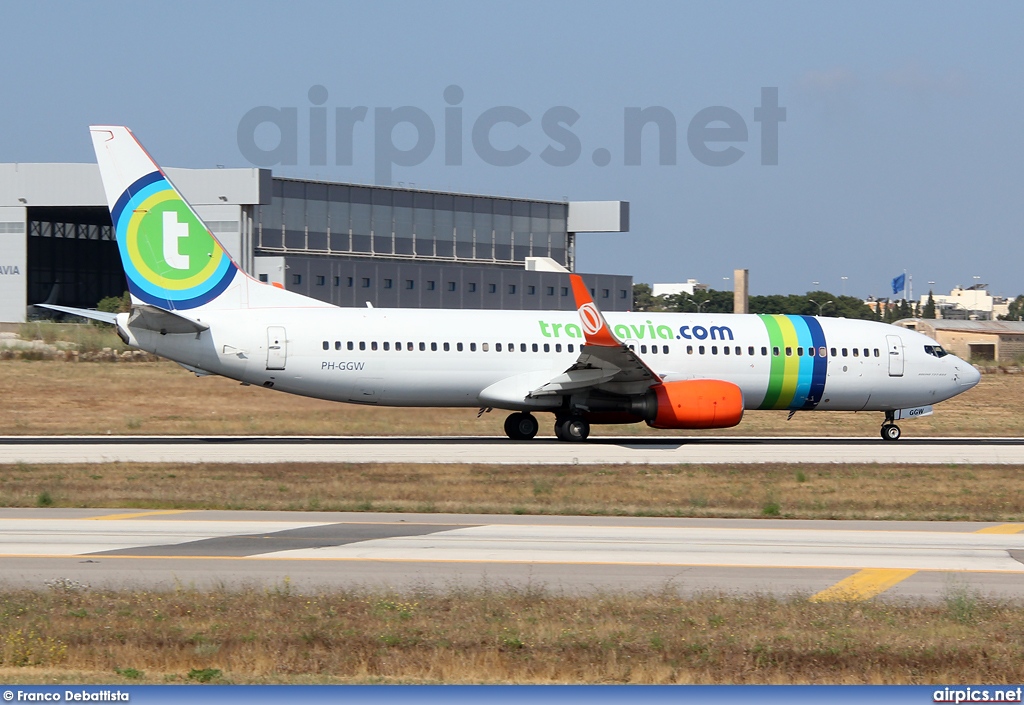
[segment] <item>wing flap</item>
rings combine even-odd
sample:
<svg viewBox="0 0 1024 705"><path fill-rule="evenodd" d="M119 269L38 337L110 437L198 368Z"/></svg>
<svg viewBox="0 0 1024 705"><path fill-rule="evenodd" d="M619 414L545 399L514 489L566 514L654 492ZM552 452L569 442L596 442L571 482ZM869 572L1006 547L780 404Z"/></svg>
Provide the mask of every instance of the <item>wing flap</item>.
<svg viewBox="0 0 1024 705"><path fill-rule="evenodd" d="M163 334L198 334L209 329L209 325L200 321L197 321L174 312L168 311L151 305L134 305L127 324L129 328L139 328L159 332Z"/></svg>

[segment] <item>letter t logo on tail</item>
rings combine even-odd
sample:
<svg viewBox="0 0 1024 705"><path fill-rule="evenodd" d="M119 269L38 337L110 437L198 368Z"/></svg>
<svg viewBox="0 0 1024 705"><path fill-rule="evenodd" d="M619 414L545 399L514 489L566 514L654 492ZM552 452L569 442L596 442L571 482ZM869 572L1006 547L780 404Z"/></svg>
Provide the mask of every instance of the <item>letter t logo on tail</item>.
<svg viewBox="0 0 1024 705"><path fill-rule="evenodd" d="M172 268L180 270L188 270L190 266L189 256L180 253L179 244L181 239L189 236L189 224L179 222L177 211L164 211L162 225L163 223L163 254L165 262Z"/></svg>
<svg viewBox="0 0 1024 705"><path fill-rule="evenodd" d="M622 344L611 332L603 315L591 298L589 291L580 276L576 274L570 274L575 303L577 307L585 337L586 344L607 347L618 347Z"/></svg>

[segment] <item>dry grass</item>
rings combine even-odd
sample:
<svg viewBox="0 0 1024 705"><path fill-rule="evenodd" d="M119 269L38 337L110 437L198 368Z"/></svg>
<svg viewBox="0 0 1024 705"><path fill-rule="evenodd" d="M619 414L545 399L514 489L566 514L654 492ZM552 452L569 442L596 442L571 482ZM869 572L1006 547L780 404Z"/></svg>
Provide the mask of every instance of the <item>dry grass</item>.
<svg viewBox="0 0 1024 705"><path fill-rule="evenodd" d="M300 510L720 517L1007 521L1024 521L1024 493L1020 493L1020 468L1003 466L763 465L713 466L545 466L337 464L124 464L100 465L0 465L0 506L122 507L133 508Z"/></svg>
<svg viewBox="0 0 1024 705"><path fill-rule="evenodd" d="M1004 684L1024 681L1024 606L985 601L952 586L942 604L810 603L797 597L738 599L713 594L683 599L674 594L568 596L536 590L481 589L403 594L345 592L299 595L283 584L278 590L139 592L96 592L61 585L48 592L0 592L0 678L7 682L187 682L208 678L216 682L255 683L355 682L532 683L828 683L909 684L973 682Z"/></svg>
<svg viewBox="0 0 1024 705"><path fill-rule="evenodd" d="M117 364L68 363L47 361L0 361L0 428L4 434L186 434L331 435L502 435L503 412L495 411L477 419L475 409L404 409L357 406L310 399L242 385L220 377L196 378L173 363ZM937 407L933 417L909 421L903 426L906 436L1015 436L1024 435L1024 375L987 374L976 388ZM653 431L642 424L594 427L594 435L704 435L709 433L737 435L810 435L877 436L881 413L799 413L787 423L785 411L749 411L738 427L715 432ZM541 414L542 434L552 435L550 414Z"/></svg>

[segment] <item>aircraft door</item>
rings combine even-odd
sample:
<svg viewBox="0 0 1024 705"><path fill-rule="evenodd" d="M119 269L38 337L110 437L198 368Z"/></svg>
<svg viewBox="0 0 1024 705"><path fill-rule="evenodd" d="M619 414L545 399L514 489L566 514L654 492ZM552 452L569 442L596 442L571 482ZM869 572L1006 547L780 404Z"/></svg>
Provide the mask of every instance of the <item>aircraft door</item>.
<svg viewBox="0 0 1024 705"><path fill-rule="evenodd" d="M274 326L270 326L267 330L267 359L266 370L284 370L286 365L287 351L286 331L284 327Z"/></svg>
<svg viewBox="0 0 1024 705"><path fill-rule="evenodd" d="M886 335L887 345L889 372L889 376L896 377L902 377L904 373L904 360L902 340L899 336L893 335Z"/></svg>

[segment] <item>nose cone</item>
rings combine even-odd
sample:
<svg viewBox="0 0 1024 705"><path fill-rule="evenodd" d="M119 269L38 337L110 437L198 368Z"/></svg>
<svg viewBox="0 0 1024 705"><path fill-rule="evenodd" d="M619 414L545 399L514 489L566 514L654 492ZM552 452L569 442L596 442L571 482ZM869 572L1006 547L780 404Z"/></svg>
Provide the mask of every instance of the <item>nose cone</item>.
<svg viewBox="0 0 1024 705"><path fill-rule="evenodd" d="M981 378L981 374L974 366L967 362L959 359L955 367L957 371L956 378L959 385L964 391L977 385Z"/></svg>

